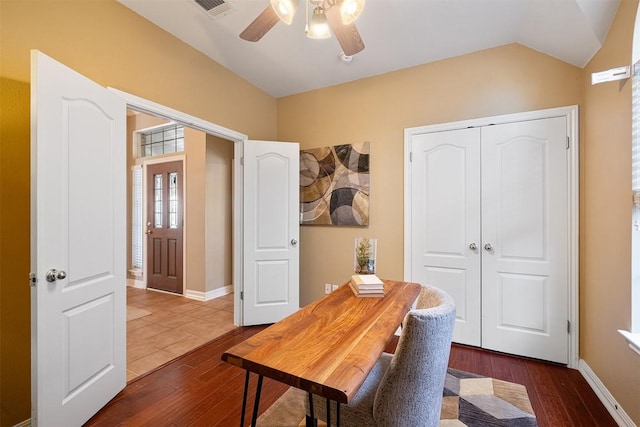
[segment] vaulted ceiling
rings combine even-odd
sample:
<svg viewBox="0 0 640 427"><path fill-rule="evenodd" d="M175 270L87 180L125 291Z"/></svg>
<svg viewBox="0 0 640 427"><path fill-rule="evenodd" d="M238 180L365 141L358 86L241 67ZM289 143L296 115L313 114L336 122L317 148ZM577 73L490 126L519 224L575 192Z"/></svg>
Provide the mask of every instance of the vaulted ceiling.
<svg viewBox="0 0 640 427"><path fill-rule="evenodd" d="M122 4L169 32L273 96L280 97L320 88L511 43L518 43L579 67L584 67L602 45L616 12L620 0L368 0L356 24L366 48L353 56L349 64L341 60L341 48L335 37L320 40L307 38L304 33L306 1L301 0L292 24L277 23L259 42L247 42L238 36L269 4L269 0L213 0L225 4L208 12L193 0L117 0Z"/></svg>

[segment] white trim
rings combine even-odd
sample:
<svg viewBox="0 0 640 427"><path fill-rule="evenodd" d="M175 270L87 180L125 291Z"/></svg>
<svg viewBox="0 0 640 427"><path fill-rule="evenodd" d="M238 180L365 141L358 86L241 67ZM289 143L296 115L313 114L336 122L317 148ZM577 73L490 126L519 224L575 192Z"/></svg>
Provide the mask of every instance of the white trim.
<svg viewBox="0 0 640 427"><path fill-rule="evenodd" d="M173 120L187 126L221 138L234 142L233 177L232 189L233 193L233 239L232 243L234 252L233 270L234 304L234 325L243 326L242 303L240 296L243 289L243 227L242 221L234 218L242 218L244 194L241 159L244 152L244 144L248 138L247 135L195 117L117 89L109 86L107 89L125 100L128 106L132 109Z"/></svg>
<svg viewBox="0 0 640 427"><path fill-rule="evenodd" d="M146 289L144 282L141 280L127 278L126 282L129 287L140 289Z"/></svg>
<svg viewBox="0 0 640 427"><path fill-rule="evenodd" d="M236 142L241 142L249 138L248 136L230 129L170 108L154 102L122 91L112 87L108 87L107 89L125 100L128 106L138 111L172 120L192 128L200 130L209 134L217 136L224 139Z"/></svg>
<svg viewBox="0 0 640 427"><path fill-rule="evenodd" d="M209 291L205 292L192 290L186 290L185 297L191 299L201 301L207 301L227 295L233 292L233 285L228 285Z"/></svg>
<svg viewBox="0 0 640 427"><path fill-rule="evenodd" d="M595 373L582 358L579 361L579 371L585 379L592 389L619 426L637 427L635 424L621 406L615 399Z"/></svg>
<svg viewBox="0 0 640 427"><path fill-rule="evenodd" d="M628 343L630 348L636 353L640 356L640 334L638 333L632 333L628 331L622 330L618 330L619 333L626 339Z"/></svg>
<svg viewBox="0 0 640 427"><path fill-rule="evenodd" d="M567 135L570 140L567 163L568 173L568 189L569 205L568 210L569 230L568 315L571 326L568 340L568 367L577 369L579 361L579 292L578 281L579 259L579 126L578 122L579 114L578 105L569 106L497 116L408 128L404 132L404 281L412 281L411 249L412 245L411 220L411 142L414 135L493 125L558 117L567 117Z"/></svg>

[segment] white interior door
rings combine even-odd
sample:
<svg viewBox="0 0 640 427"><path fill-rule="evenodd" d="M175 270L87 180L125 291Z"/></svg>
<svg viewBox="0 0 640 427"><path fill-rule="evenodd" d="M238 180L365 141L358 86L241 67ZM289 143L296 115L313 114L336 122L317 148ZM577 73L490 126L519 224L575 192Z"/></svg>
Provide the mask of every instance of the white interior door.
<svg viewBox="0 0 640 427"><path fill-rule="evenodd" d="M299 309L299 144L264 141L246 141L244 145L244 260L243 325L263 324L276 322Z"/></svg>
<svg viewBox="0 0 640 427"><path fill-rule="evenodd" d="M125 156L125 102L115 95L70 69L39 52L32 52L31 200L32 205L31 254L32 271L38 279L31 293L32 339L32 421L37 426L81 425L126 385L125 208L126 161Z"/></svg>
<svg viewBox="0 0 640 427"><path fill-rule="evenodd" d="M456 302L456 321L453 340L460 343L477 346L481 345L480 276L481 246L480 223L480 128L470 128L451 131L421 134L413 137L411 150L412 154L411 180L412 184L412 210L411 215L412 237L412 280L420 283L434 285L448 292Z"/></svg>
<svg viewBox="0 0 640 427"><path fill-rule="evenodd" d="M563 363L568 362L568 246L567 127L565 116L492 126L482 128L482 231L483 235L482 298L482 343L485 348Z"/></svg>

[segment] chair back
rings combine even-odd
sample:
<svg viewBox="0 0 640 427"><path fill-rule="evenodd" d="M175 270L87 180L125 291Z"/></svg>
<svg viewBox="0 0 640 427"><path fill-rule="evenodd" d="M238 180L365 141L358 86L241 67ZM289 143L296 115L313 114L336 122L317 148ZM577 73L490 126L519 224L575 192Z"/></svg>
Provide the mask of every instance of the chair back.
<svg viewBox="0 0 640 427"><path fill-rule="evenodd" d="M373 408L373 417L377 426L438 426L439 422L445 381L455 320L455 304L451 296L436 287L424 285L416 306L420 308L409 311L405 317L402 330L396 351L389 367L381 380L375 396Z"/></svg>

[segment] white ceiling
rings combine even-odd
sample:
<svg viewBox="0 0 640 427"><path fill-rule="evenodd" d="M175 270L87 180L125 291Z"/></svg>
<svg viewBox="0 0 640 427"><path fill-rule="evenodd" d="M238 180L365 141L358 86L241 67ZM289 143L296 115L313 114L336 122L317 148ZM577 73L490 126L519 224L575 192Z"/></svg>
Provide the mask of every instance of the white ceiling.
<svg viewBox="0 0 640 427"><path fill-rule="evenodd" d="M122 4L174 35L274 97L290 95L511 43L518 43L583 68L602 45L621 0L367 0L363 12L356 23L366 47L347 65L339 59L341 49L336 39L315 40L305 37L305 2L301 1L291 26L279 22L259 41L254 43L239 39L239 33L269 4L269 0L226 0L235 10L223 16L212 17L192 0L117 0Z"/></svg>

